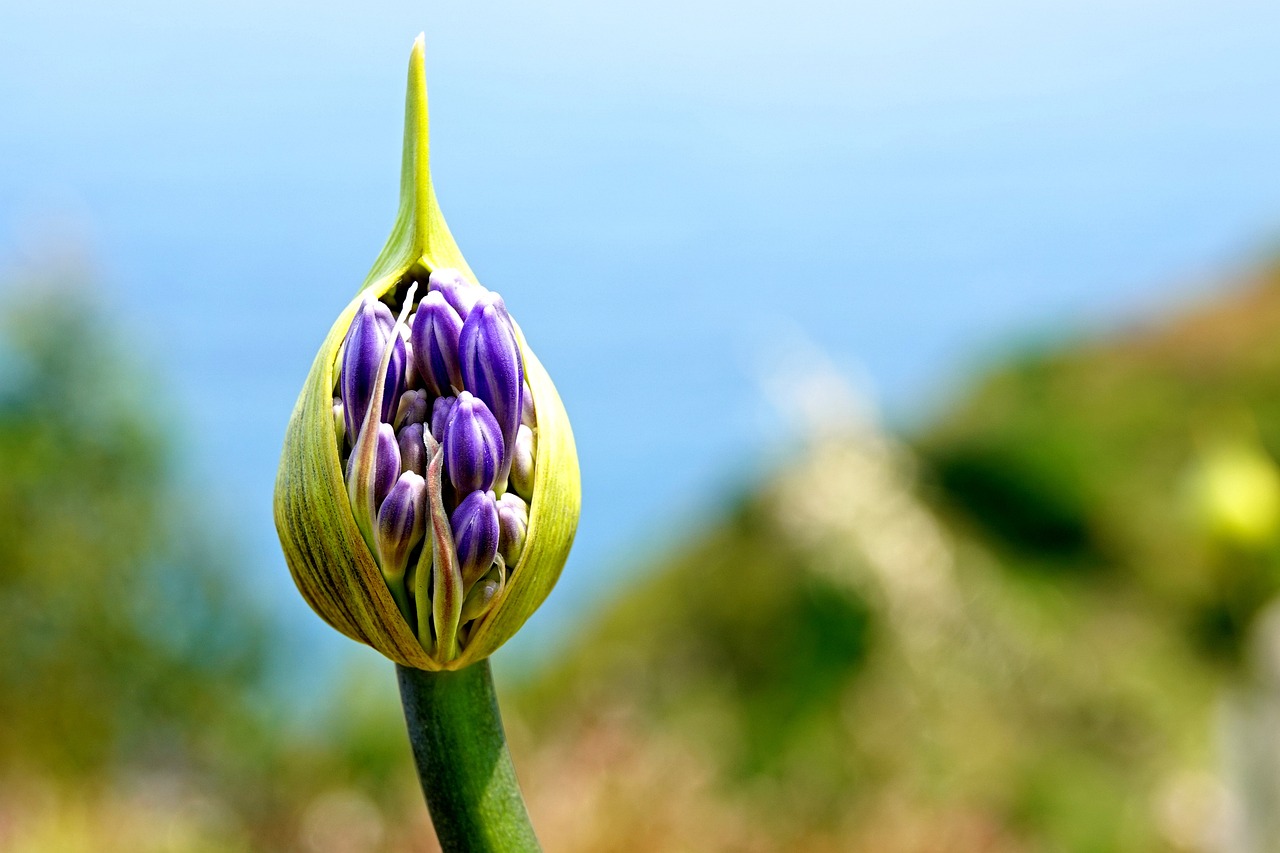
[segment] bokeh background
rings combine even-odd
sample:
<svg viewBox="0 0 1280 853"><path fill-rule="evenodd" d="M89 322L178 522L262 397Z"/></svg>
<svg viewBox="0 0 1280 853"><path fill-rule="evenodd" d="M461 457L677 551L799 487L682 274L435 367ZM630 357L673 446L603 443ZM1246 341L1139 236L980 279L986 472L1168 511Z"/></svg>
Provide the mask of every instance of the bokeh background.
<svg viewBox="0 0 1280 853"><path fill-rule="evenodd" d="M283 428L316 346L375 258L396 209L405 61L414 34L427 30L435 181L455 235L483 282L504 294L557 383L574 423L585 480L580 537L556 594L494 661L518 768L547 849L570 851L1280 851L1280 268L1272 261L1280 219L1280 9L1268 2L815 2L485 3L13 2L0 2L0 851L428 851L436 848L410 765L390 663L325 628L294 591L271 528L270 497Z"/></svg>

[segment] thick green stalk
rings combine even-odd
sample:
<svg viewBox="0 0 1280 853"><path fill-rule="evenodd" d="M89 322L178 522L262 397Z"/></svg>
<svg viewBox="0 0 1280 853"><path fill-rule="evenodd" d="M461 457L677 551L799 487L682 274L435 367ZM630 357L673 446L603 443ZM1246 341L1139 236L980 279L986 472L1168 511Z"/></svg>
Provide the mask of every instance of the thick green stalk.
<svg viewBox="0 0 1280 853"><path fill-rule="evenodd" d="M424 794L441 847L447 853L523 853L541 850L527 813L507 746L487 658L461 670L430 672L397 665L399 684L410 740Z"/></svg>

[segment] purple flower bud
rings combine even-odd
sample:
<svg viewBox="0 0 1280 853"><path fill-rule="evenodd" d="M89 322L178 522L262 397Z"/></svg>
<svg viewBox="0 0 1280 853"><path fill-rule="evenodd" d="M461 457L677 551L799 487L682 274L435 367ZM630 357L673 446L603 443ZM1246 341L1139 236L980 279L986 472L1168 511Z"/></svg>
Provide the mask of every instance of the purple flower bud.
<svg viewBox="0 0 1280 853"><path fill-rule="evenodd" d="M418 370L425 386L437 395L446 396L452 393L451 388L462 388L462 380L458 359L459 337L463 323L455 309L447 303L441 293L432 291L424 297L414 317L410 335Z"/></svg>
<svg viewBox="0 0 1280 853"><path fill-rule="evenodd" d="M505 448L513 444L517 427L520 422L524 380L520 353L512 324L502 299L496 292L482 295L467 318L460 335L460 357L464 384L467 390L485 402L499 425ZM497 482L505 482L510 464L509 453L498 473Z"/></svg>
<svg viewBox="0 0 1280 853"><path fill-rule="evenodd" d="M510 492L503 495L498 501L497 506L499 519L500 537L499 552L508 566L514 567L518 561L523 550L528 524L528 507L524 500Z"/></svg>
<svg viewBox="0 0 1280 853"><path fill-rule="evenodd" d="M420 421L409 424L402 428L398 436L398 442L402 472L412 471L420 476L424 475L426 463L426 447L424 441L424 426Z"/></svg>
<svg viewBox="0 0 1280 853"><path fill-rule="evenodd" d="M379 426L377 452L376 473L373 486L374 507L380 507L401 473L399 447L393 428L388 424L382 422Z"/></svg>
<svg viewBox="0 0 1280 853"><path fill-rule="evenodd" d="M405 392L400 398L393 425L401 429L405 424L424 423L429 419L428 395L426 391L418 389Z"/></svg>
<svg viewBox="0 0 1280 853"><path fill-rule="evenodd" d="M404 346L406 351L405 388L417 388L421 383L421 379L414 356L414 349L411 341L405 340ZM411 316L407 322L406 327L411 330L412 326L413 316Z"/></svg>
<svg viewBox="0 0 1280 853"><path fill-rule="evenodd" d="M428 292L440 292L447 303L453 307L461 319L465 320L479 297L485 292L484 288L469 282L458 269L440 269L431 273L428 282Z"/></svg>
<svg viewBox="0 0 1280 853"><path fill-rule="evenodd" d="M450 521L453 532L460 571L465 587L487 571L497 556L500 534L496 498L493 492L476 490L467 495L453 512Z"/></svg>
<svg viewBox="0 0 1280 853"><path fill-rule="evenodd" d="M456 397L440 397L434 400L430 423L430 433L438 443L443 441L446 426L451 413L457 402Z"/></svg>
<svg viewBox="0 0 1280 853"><path fill-rule="evenodd" d="M426 484L423 477L413 471L407 471L400 475L384 500L378 513L375 529L375 536L382 572L392 578L403 578L409 555L424 535L426 520L425 504Z"/></svg>
<svg viewBox="0 0 1280 853"><path fill-rule="evenodd" d="M486 491L494 487L495 478L503 460L504 446L497 422L482 400L463 390L459 396L445 426L443 442L445 469L458 494L464 494L478 490Z"/></svg>
<svg viewBox="0 0 1280 853"><path fill-rule="evenodd" d="M396 340L386 374L380 419L390 421L403 387L407 358L403 340L395 330L395 320L388 307L370 295L365 295L349 328L345 341L339 379L339 391L344 404L345 432L354 444L364 421L372 395L384 345L395 335Z"/></svg>
<svg viewBox="0 0 1280 853"><path fill-rule="evenodd" d="M393 428L388 424L380 422L371 455L366 444L354 449L348 461L346 477L353 510L358 523L363 531L370 531L376 518L380 507L401 473L399 446Z"/></svg>
<svg viewBox="0 0 1280 853"><path fill-rule="evenodd" d="M522 423L518 428L511 456L510 485L515 492L526 499L531 499L533 490L535 450L533 431Z"/></svg>

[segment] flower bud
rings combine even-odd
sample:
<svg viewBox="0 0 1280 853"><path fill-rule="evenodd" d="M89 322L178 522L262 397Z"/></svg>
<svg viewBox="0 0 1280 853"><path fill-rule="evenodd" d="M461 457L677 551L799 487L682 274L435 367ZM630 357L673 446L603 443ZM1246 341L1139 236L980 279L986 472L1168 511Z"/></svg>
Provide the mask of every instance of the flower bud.
<svg viewBox="0 0 1280 853"><path fill-rule="evenodd" d="M464 498L450 517L459 565L464 588L488 570L497 556L500 536L498 512L495 494L491 491L473 491Z"/></svg>
<svg viewBox="0 0 1280 853"><path fill-rule="evenodd" d="M406 470L397 480L379 509L375 531L375 540L381 569L396 602L407 620L410 613L405 585L405 574L410 554L423 538L426 524L425 502L426 496L426 485L422 475Z"/></svg>
<svg viewBox="0 0 1280 853"><path fill-rule="evenodd" d="M458 494L466 494L477 490L486 491L494 488L494 481L504 454L502 438L496 421L482 400L465 391L459 395L445 426L443 442L445 466L451 482Z"/></svg>
<svg viewBox="0 0 1280 853"><path fill-rule="evenodd" d="M533 394L528 382L526 381L523 386L521 401L521 423L532 429L536 426L536 413L534 405Z"/></svg>
<svg viewBox="0 0 1280 853"><path fill-rule="evenodd" d="M468 594L462 606L460 617L460 622L464 623L480 618L487 613L500 593L502 586L500 580L486 576L476 583Z"/></svg>
<svg viewBox="0 0 1280 853"><path fill-rule="evenodd" d="M345 409L341 398L335 397L333 401L333 412L334 426L339 447L343 447L346 438L345 417Z"/></svg>
<svg viewBox="0 0 1280 853"><path fill-rule="evenodd" d="M428 283L428 292L439 292L447 303L454 309L461 320L465 320L484 290L480 287L468 281L465 275L457 269L440 269L431 273Z"/></svg>
<svg viewBox="0 0 1280 853"><path fill-rule="evenodd" d="M506 564L513 566L517 564L524 547L528 523L528 507L524 500L509 491L497 501L500 537L499 542L499 552Z"/></svg>
<svg viewBox="0 0 1280 853"><path fill-rule="evenodd" d="M524 383L523 367L514 329L501 296L489 291L478 299L462 328L459 341L463 380L466 389L485 402L499 424L505 447L513 444L521 415L521 400ZM498 483L506 480L510 463L508 456L498 473Z"/></svg>
<svg viewBox="0 0 1280 853"><path fill-rule="evenodd" d="M275 493L275 521L290 572L307 603L330 625L403 665L428 670L458 670L484 659L509 639L543 601L559 577L575 533L580 504L580 479L572 432L555 386L497 296L486 296L453 239L440 210L430 178L422 39L414 45L409 71L399 213L388 240L354 298L342 309L315 357L287 429ZM442 401L464 390L482 400L497 424L504 451L514 446L518 424L537 418L524 544L511 564L496 553L502 537L496 496L489 490L468 492L450 516L446 510L443 438L452 402L435 402L428 427L420 414L400 410L402 392L411 386L409 349L418 365L427 362L403 321L437 291L462 323L458 339L459 386L455 386L445 362ZM405 507L418 504L403 493L415 480L417 460L402 460L392 421L404 435L407 424L422 423L426 467L423 515L432 535L410 550L416 611L407 615L395 579L404 538L391 536L393 530L414 532ZM427 293L415 303L415 284L427 278ZM508 472L499 470L493 482L501 490ZM426 399L413 396L408 405L425 407ZM529 269L530 282L545 271Z"/></svg>
<svg viewBox="0 0 1280 853"><path fill-rule="evenodd" d="M404 343L394 331L395 321L388 307L369 293L365 293L346 337L339 380L339 391L344 404L346 433L354 444L372 397L384 345L395 335L396 340L390 364L385 376L380 420L390 421L397 401L403 388L406 359Z"/></svg>
<svg viewBox="0 0 1280 853"><path fill-rule="evenodd" d="M511 455L510 486L518 494L527 499L531 498L533 493L535 452L533 431L522 423L518 427Z"/></svg>
<svg viewBox="0 0 1280 853"><path fill-rule="evenodd" d="M415 361L413 343L409 340L404 338L405 356L405 376L404 387L408 389L415 389L423 383ZM406 327L411 330L414 318L411 316Z"/></svg>
<svg viewBox="0 0 1280 853"><path fill-rule="evenodd" d="M457 312L437 290L426 295L416 313L410 336L413 345L418 371L426 387L438 396L447 396L462 388L463 381L459 366L459 336L464 324Z"/></svg>
<svg viewBox="0 0 1280 853"><path fill-rule="evenodd" d="M427 422L429 413L428 398L427 392L421 389L414 389L404 393L400 398L393 424L398 430L407 424Z"/></svg>
<svg viewBox="0 0 1280 853"><path fill-rule="evenodd" d="M407 424L398 435L401 471L406 472L411 471L420 476L424 475L426 464L426 447L424 441L424 425L420 422Z"/></svg>
<svg viewBox="0 0 1280 853"><path fill-rule="evenodd" d="M434 402L430 422L430 433L437 442L443 442L446 427L453 409L457 402L457 397L439 397Z"/></svg>
<svg viewBox="0 0 1280 853"><path fill-rule="evenodd" d="M393 429L389 424L380 423L369 444L373 446L369 452L362 452L364 437L349 457L346 477L350 501L357 523L366 536L370 535L380 506L401 473L401 464L398 442Z"/></svg>

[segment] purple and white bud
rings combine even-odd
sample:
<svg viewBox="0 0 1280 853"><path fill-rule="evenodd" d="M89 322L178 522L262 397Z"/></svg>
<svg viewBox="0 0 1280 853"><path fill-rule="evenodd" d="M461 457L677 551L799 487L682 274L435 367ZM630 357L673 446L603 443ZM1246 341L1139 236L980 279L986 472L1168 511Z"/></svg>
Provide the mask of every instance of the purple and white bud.
<svg viewBox="0 0 1280 853"><path fill-rule="evenodd" d="M518 427L511 455L510 486L518 494L528 500L532 499L534 476L535 444L533 431L526 425L522 424Z"/></svg>
<svg viewBox="0 0 1280 853"><path fill-rule="evenodd" d="M518 495L508 492L497 501L500 534L499 552L508 566L514 567L519 560L524 546L528 523L528 505Z"/></svg>
<svg viewBox="0 0 1280 853"><path fill-rule="evenodd" d="M464 390L458 397L445 426L443 440L445 469L458 494L493 489L496 477L503 461L504 445L497 421L481 399Z"/></svg>
<svg viewBox="0 0 1280 853"><path fill-rule="evenodd" d="M414 422L403 427L398 435L398 441L401 469L402 473L411 471L420 476L424 475L427 462L424 438L424 425L420 422Z"/></svg>
<svg viewBox="0 0 1280 853"><path fill-rule="evenodd" d="M391 424L379 423L372 454L354 449L348 460L346 478L353 511L362 530L370 531L377 516L379 508L401 474L399 445ZM371 460L371 465L361 460Z"/></svg>
<svg viewBox="0 0 1280 853"><path fill-rule="evenodd" d="M492 491L482 491L476 490L467 495L453 512L450 518L461 577L465 585L487 572L497 555L500 536L499 522L496 497Z"/></svg>
<svg viewBox="0 0 1280 853"><path fill-rule="evenodd" d="M521 402L521 423L531 428L536 427L536 413L531 389L528 382L524 381Z"/></svg>
<svg viewBox="0 0 1280 853"><path fill-rule="evenodd" d="M448 420L457 401L456 397L439 397L434 401L430 421L430 433L437 443L442 442L443 440Z"/></svg>
<svg viewBox="0 0 1280 853"><path fill-rule="evenodd" d="M394 336L395 342L385 378L380 420L390 421L403 388L407 358L403 339L395 330L395 320L388 307L367 294L358 308L345 340L339 379L339 392L344 404L345 432L354 445L364 421L372 395L385 344Z"/></svg>
<svg viewBox="0 0 1280 853"><path fill-rule="evenodd" d="M405 424L424 423L428 420L429 409L427 392L421 389L417 389L404 392L400 399L393 424L396 428L402 428Z"/></svg>
<svg viewBox="0 0 1280 853"><path fill-rule="evenodd" d="M378 430L376 473L373 485L374 507L380 507L401 473L399 446L393 429L388 423L381 423Z"/></svg>
<svg viewBox="0 0 1280 853"><path fill-rule="evenodd" d="M414 349L411 341L405 338L406 361L404 387L408 389L418 388L422 384L420 373L417 368L417 364L414 355ZM411 330L413 317L411 315L406 324L406 329Z"/></svg>
<svg viewBox="0 0 1280 853"><path fill-rule="evenodd" d="M459 365L459 336L463 327L463 322L454 308L446 302L442 293L432 291L423 298L414 317L410 335L418 371L426 387L436 395L445 396L452 394L454 388L461 388L463 380Z"/></svg>
<svg viewBox="0 0 1280 853"><path fill-rule="evenodd" d="M382 572L391 578L402 578L411 552L422 539L425 531L426 519L425 503L426 497L426 484L423 477L413 471L407 471L400 475L379 509L375 531L375 536Z"/></svg>
<svg viewBox="0 0 1280 853"><path fill-rule="evenodd" d="M489 292L480 297L464 324L460 336L460 355L464 387L485 402L499 425L505 447L512 446L520 420L524 382L523 367L514 329L502 299L497 293ZM497 482L505 482L510 464L509 453L498 473Z"/></svg>
<svg viewBox="0 0 1280 853"><path fill-rule="evenodd" d="M484 288L470 282L466 278L459 270L448 268L433 271L428 280L428 292L439 292L448 304L454 308L460 318L464 321L481 295L485 292Z"/></svg>

